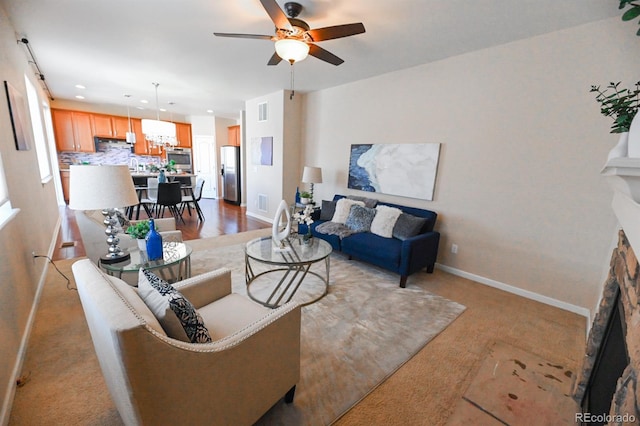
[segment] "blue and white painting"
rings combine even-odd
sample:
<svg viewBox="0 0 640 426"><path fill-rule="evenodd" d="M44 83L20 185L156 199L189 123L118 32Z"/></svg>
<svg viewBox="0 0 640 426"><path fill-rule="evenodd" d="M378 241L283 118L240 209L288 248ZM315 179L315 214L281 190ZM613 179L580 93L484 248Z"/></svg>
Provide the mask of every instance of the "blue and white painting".
<svg viewBox="0 0 640 426"><path fill-rule="evenodd" d="M348 187L353 189L427 200L433 200L437 167L439 158L440 143L424 143L422 144L351 144L351 151L349 169Z"/></svg>

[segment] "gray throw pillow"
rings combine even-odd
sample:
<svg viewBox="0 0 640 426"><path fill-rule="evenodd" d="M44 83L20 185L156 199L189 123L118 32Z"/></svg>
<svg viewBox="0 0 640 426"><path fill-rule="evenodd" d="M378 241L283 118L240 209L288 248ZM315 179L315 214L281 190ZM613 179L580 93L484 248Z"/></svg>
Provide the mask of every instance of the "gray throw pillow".
<svg viewBox="0 0 640 426"><path fill-rule="evenodd" d="M414 216L406 213L402 213L398 218L393 229L393 237L401 240L405 240L409 238L413 237L419 234L427 219Z"/></svg>
<svg viewBox="0 0 640 426"><path fill-rule="evenodd" d="M175 288L151 272L143 268L139 272L138 291L140 296L154 314L169 337L193 343L207 343L213 341L200 315L192 304ZM177 323L181 325L183 330L179 330Z"/></svg>
<svg viewBox="0 0 640 426"><path fill-rule="evenodd" d="M349 214L345 222L345 226L355 232L368 232L376 213L375 209L357 205L352 205Z"/></svg>
<svg viewBox="0 0 640 426"><path fill-rule="evenodd" d="M320 214L320 220L327 221L331 221L335 212L336 205L336 201L331 201L323 200L322 202Z"/></svg>
<svg viewBox="0 0 640 426"><path fill-rule="evenodd" d="M350 195L346 198L358 201L362 201L364 203L365 207L374 208L377 206L378 200L361 196L358 196Z"/></svg>

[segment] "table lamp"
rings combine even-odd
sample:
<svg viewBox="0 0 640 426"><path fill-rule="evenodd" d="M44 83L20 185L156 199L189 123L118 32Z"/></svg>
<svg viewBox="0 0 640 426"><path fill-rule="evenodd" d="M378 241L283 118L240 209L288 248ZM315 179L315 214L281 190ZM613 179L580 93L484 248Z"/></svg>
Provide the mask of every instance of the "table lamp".
<svg viewBox="0 0 640 426"><path fill-rule="evenodd" d="M305 166L303 171L302 182L305 183L310 183L310 187L311 201L312 205L314 202L314 183L322 183L322 172L320 167Z"/></svg>
<svg viewBox="0 0 640 426"><path fill-rule="evenodd" d="M100 262L110 264L124 261L130 258L129 253L124 252L119 248L118 227L118 219L116 215L116 208L137 205L139 202L129 170L127 165L70 165L70 171L69 208L76 210L101 210L105 216L104 223L106 227L105 232L107 238L108 252L100 258Z"/></svg>

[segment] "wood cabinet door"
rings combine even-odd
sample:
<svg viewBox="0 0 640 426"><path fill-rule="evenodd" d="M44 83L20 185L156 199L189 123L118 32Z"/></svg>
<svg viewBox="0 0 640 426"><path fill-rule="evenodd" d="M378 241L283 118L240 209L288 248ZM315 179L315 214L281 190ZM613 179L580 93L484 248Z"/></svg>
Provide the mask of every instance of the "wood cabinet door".
<svg viewBox="0 0 640 426"><path fill-rule="evenodd" d="M127 117L113 116L112 119L112 128L114 137L119 138L126 139L126 134L129 130L129 125Z"/></svg>
<svg viewBox="0 0 640 426"><path fill-rule="evenodd" d="M192 144L191 139L191 124L185 123L174 123L176 126L176 136L178 143L178 147L191 148Z"/></svg>
<svg viewBox="0 0 640 426"><path fill-rule="evenodd" d="M132 119L132 127L134 132L136 136L136 142L134 146L134 153L140 155L149 155L148 144L142 132L141 119Z"/></svg>
<svg viewBox="0 0 640 426"><path fill-rule="evenodd" d="M112 120L111 116L99 114L91 114L93 127L93 135L97 136L108 137L113 137L114 133L112 127Z"/></svg>
<svg viewBox="0 0 640 426"><path fill-rule="evenodd" d="M64 200L68 203L69 201L69 187L70 175L69 171L60 171L61 182L62 186Z"/></svg>
<svg viewBox="0 0 640 426"><path fill-rule="evenodd" d="M95 152L95 145L93 137L92 114L89 113L72 111L74 137L75 141L76 151L89 152Z"/></svg>
<svg viewBox="0 0 640 426"><path fill-rule="evenodd" d="M228 129L228 144L238 146L240 146L240 127L239 125L235 125L233 126L229 126Z"/></svg>
<svg viewBox="0 0 640 426"><path fill-rule="evenodd" d="M75 151L75 141L73 129L72 113L71 111L63 110L51 109L54 133L56 145L58 151Z"/></svg>

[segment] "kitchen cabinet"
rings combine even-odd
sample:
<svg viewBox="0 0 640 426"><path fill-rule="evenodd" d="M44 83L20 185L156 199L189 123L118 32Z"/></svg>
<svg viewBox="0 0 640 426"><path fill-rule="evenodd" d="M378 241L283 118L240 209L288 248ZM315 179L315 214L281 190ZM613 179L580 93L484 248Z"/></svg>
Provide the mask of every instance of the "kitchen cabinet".
<svg viewBox="0 0 640 426"><path fill-rule="evenodd" d="M62 187L63 195L64 199L67 204L69 203L69 189L70 175L70 171L68 170L61 170L60 173Z"/></svg>
<svg viewBox="0 0 640 426"><path fill-rule="evenodd" d="M161 146L154 146L147 141L142 131L141 119L131 119L132 125L133 130L136 135L136 142L134 146L134 150L135 154L142 155L150 155L161 156L164 151Z"/></svg>
<svg viewBox="0 0 640 426"><path fill-rule="evenodd" d="M177 147L191 148L192 144L191 141L191 124L185 123L174 123L176 126L176 136L178 143Z"/></svg>
<svg viewBox="0 0 640 426"><path fill-rule="evenodd" d="M75 111L51 109L52 114L54 133L56 140L56 144L59 151L70 151L95 152L95 146L93 138L93 133L92 118L90 113Z"/></svg>
<svg viewBox="0 0 640 426"><path fill-rule="evenodd" d="M125 139L128 131L128 119L125 117L104 115L102 114L92 114L93 132L94 136L117 138Z"/></svg>
<svg viewBox="0 0 640 426"><path fill-rule="evenodd" d="M127 117L113 116L112 119L112 124L113 136L117 138L126 139L126 134L129 130L129 122Z"/></svg>
<svg viewBox="0 0 640 426"><path fill-rule="evenodd" d="M228 129L228 143L229 145L240 146L240 125L235 125L233 126L229 126Z"/></svg>

